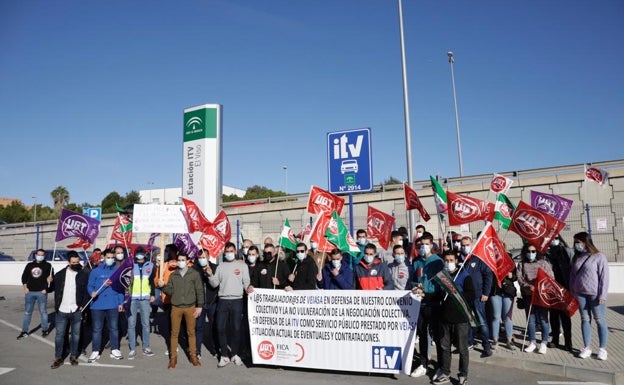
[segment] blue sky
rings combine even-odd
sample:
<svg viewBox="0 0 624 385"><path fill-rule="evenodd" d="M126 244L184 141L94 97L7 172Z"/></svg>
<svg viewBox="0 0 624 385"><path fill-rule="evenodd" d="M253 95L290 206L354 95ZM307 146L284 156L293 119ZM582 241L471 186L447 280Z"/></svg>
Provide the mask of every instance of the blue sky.
<svg viewBox="0 0 624 385"><path fill-rule="evenodd" d="M391 176L407 180L397 0L219 0L160 2L148 1L4 1L0 2L0 120L1 140L0 195L52 205L50 193L59 184L68 188L72 202L98 204L109 191L124 193L134 190L180 186L182 182L182 109L205 103L223 103L223 183L242 189L257 184L278 190L285 190L284 164L288 167L288 192L307 192L311 184L327 187L326 133L370 126L372 131L373 179L376 184ZM624 2L618 0L478 1L403 1L415 181L437 173L446 177L459 176L448 50L455 52L455 71L465 175L498 172L624 158L624 75L623 71Z"/></svg>

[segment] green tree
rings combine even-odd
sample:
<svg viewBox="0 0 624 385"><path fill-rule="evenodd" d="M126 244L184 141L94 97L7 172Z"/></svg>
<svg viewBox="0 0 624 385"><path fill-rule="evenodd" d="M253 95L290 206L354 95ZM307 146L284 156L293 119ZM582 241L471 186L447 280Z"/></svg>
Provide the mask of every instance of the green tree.
<svg viewBox="0 0 624 385"><path fill-rule="evenodd" d="M272 197L283 196L287 195L285 192L272 190L264 186L255 185L247 188L245 195L243 199L248 200L255 199L259 199Z"/></svg>
<svg viewBox="0 0 624 385"><path fill-rule="evenodd" d="M34 220L33 219L32 215L19 200L13 200L9 205L5 206L0 205L0 219L8 223L26 222Z"/></svg>
<svg viewBox="0 0 624 385"><path fill-rule="evenodd" d="M234 194L227 195L223 194L222 197L222 202L233 202L242 200L245 198L242 198Z"/></svg>
<svg viewBox="0 0 624 385"><path fill-rule="evenodd" d="M101 203L102 213L116 213L116 203L123 207L124 203L123 200L119 193L113 191L104 198Z"/></svg>
<svg viewBox="0 0 624 385"><path fill-rule="evenodd" d="M400 184L404 183L402 181L398 179L393 176L391 176L383 182L381 183L385 185L396 184Z"/></svg>
<svg viewBox="0 0 624 385"><path fill-rule="evenodd" d="M123 206L132 205L137 204L141 202L141 198L139 192L134 190L128 192L123 199Z"/></svg>
<svg viewBox="0 0 624 385"><path fill-rule="evenodd" d="M58 186L51 192L51 196L53 200L55 209L59 214L61 209L69 203L70 195L66 187L62 186Z"/></svg>

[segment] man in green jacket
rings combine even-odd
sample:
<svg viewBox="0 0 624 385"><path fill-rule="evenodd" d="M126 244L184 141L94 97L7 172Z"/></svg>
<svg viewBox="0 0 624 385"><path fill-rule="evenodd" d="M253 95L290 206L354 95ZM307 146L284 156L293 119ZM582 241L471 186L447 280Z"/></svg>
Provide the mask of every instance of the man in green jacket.
<svg viewBox="0 0 624 385"><path fill-rule="evenodd" d="M202 279L198 272L194 269L189 267L188 256L184 253L179 253L177 258L178 264L178 269L170 275L169 279L166 285L163 280L159 280L158 286L161 287L163 292L171 296L171 336L169 369L175 368L177 361L177 357L178 339L182 318L185 319L188 338L190 358L193 366L201 366L196 353L196 347L195 326L196 318L200 316L204 299Z"/></svg>

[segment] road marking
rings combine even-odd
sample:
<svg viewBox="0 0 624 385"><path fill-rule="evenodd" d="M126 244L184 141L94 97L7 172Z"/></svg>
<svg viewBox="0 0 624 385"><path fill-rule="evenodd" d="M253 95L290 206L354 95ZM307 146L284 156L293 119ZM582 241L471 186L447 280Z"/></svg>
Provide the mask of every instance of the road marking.
<svg viewBox="0 0 624 385"><path fill-rule="evenodd" d="M10 372L16 368L6 368L0 367L0 375L2 375Z"/></svg>
<svg viewBox="0 0 624 385"><path fill-rule="evenodd" d="M87 358L83 356L79 356L79 360L85 363L85 364L79 366L88 367L90 366L95 367L103 367L126 368L134 368L134 366L128 365L103 364L97 362L89 363ZM54 349L54 342L48 340L40 336L34 334L30 334L27 338L33 338L50 346ZM21 331L21 328L6 321L0 318L0 323L1 323L19 332ZM1 372L0 371L0 375L5 373ZM9 368L9 371L14 369Z"/></svg>

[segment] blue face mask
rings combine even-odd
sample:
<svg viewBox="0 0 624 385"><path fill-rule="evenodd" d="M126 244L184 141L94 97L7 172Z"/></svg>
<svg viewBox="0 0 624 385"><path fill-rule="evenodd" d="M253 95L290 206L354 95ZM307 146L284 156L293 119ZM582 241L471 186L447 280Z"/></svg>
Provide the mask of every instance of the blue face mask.
<svg viewBox="0 0 624 385"><path fill-rule="evenodd" d="M143 254L137 254L136 257L137 260L143 260L145 257L145 255Z"/></svg>
<svg viewBox="0 0 624 385"><path fill-rule="evenodd" d="M405 262L405 255L403 254L399 254L401 255L396 255L395 254L394 259L397 264L401 264Z"/></svg>
<svg viewBox="0 0 624 385"><path fill-rule="evenodd" d="M579 243L575 243L574 246L575 250L579 252L583 252L584 251L584 247Z"/></svg>
<svg viewBox="0 0 624 385"><path fill-rule="evenodd" d="M535 252L529 252L526 254L526 258L530 261L534 261L536 258L537 253Z"/></svg>
<svg viewBox="0 0 624 385"><path fill-rule="evenodd" d="M115 259L107 259L109 258L105 259L105 265L108 266L113 266L115 263Z"/></svg>
<svg viewBox="0 0 624 385"><path fill-rule="evenodd" d="M198 262L201 267L203 267L207 266L208 262L209 261L205 258L198 258Z"/></svg>
<svg viewBox="0 0 624 385"><path fill-rule="evenodd" d="M235 254L233 253L225 253L224 256L227 261L233 261L235 257Z"/></svg>
<svg viewBox="0 0 624 385"><path fill-rule="evenodd" d="M341 260L332 260L332 264L334 268L338 268L338 270L341 266Z"/></svg>

